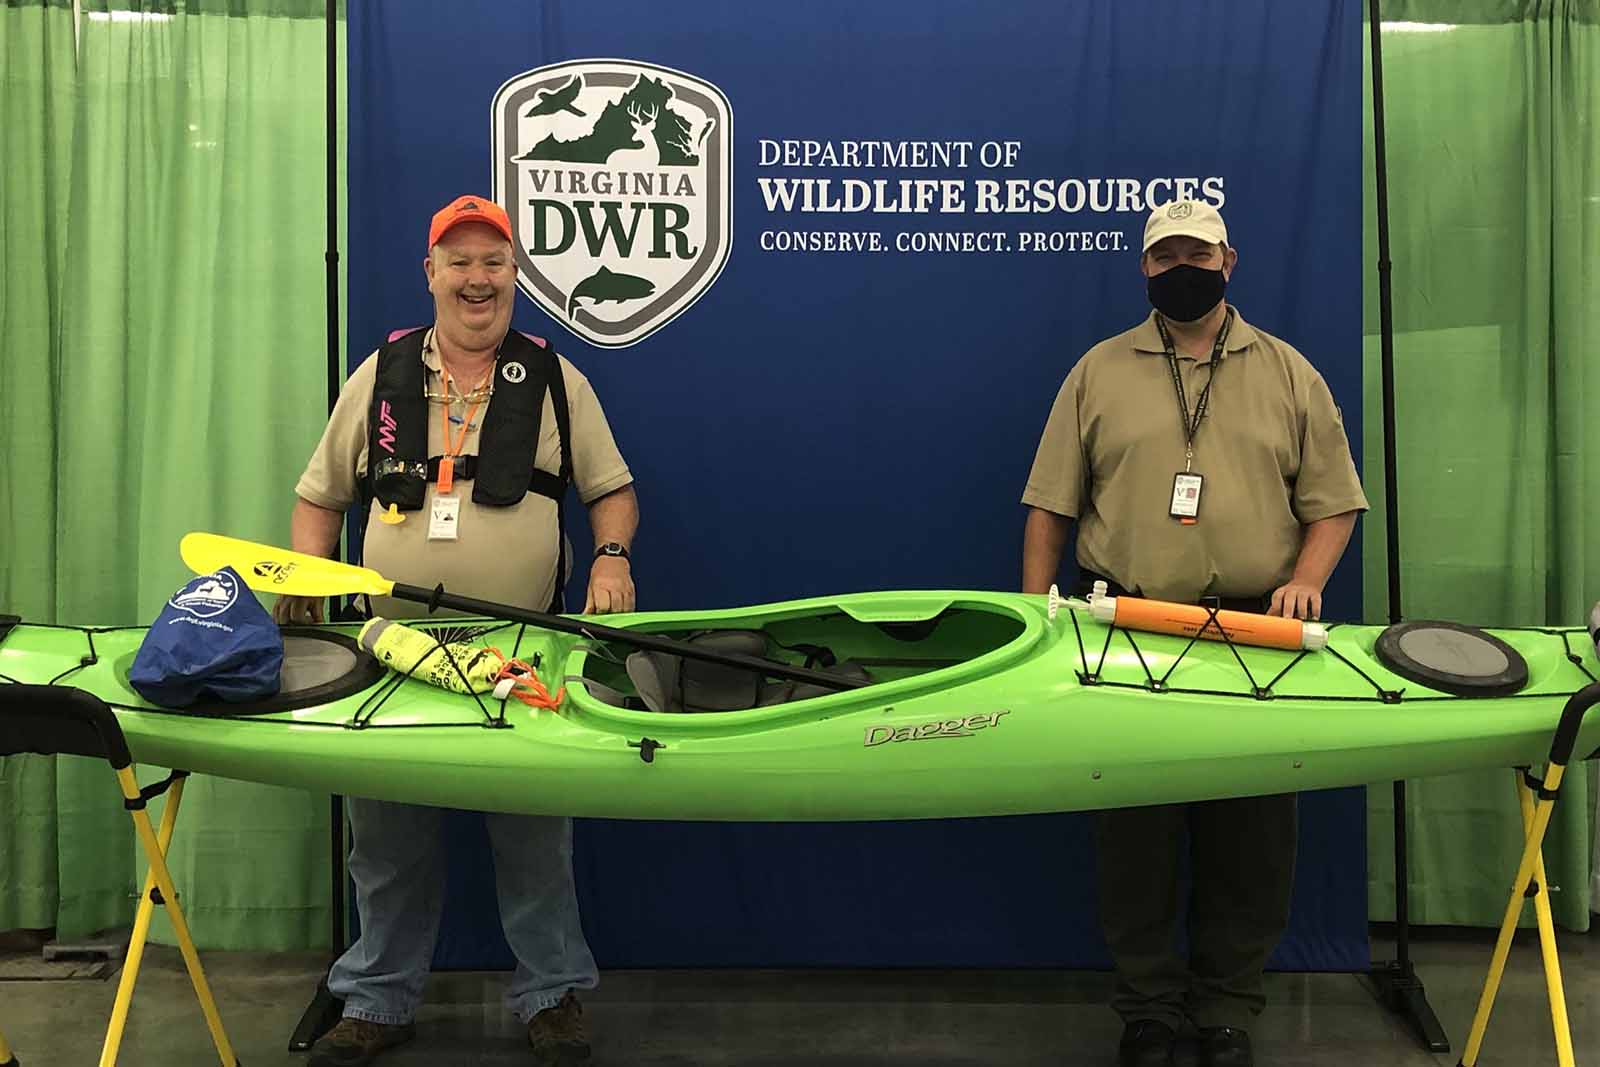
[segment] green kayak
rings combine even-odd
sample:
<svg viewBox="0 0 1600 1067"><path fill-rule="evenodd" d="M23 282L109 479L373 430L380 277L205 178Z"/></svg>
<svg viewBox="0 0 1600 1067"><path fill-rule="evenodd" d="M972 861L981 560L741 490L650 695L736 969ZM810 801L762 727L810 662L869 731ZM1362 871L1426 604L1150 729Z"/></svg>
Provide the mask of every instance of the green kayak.
<svg viewBox="0 0 1600 1067"><path fill-rule="evenodd" d="M641 613L604 619L612 627L746 652L867 684L839 692L627 645L491 620L451 619L410 624L532 664L551 693L565 690L557 710L453 692L389 671L356 645L356 625L287 630L283 692L262 704L162 710L142 700L125 680L145 630L0 623L0 683L56 684L86 689L115 709L136 763L313 790L466 808L597 817L714 820L849 820L939 818L1068 811L1334 787L1544 761L1567 698L1600 675L1593 644L1583 629L1433 629L1332 625L1324 649L1294 652L1121 629L1084 610L1021 594L927 591L849 595L718 611ZM1599 713L1578 731L1574 757L1600 749ZM1491 650L1489 667L1462 666L1471 647Z"/></svg>

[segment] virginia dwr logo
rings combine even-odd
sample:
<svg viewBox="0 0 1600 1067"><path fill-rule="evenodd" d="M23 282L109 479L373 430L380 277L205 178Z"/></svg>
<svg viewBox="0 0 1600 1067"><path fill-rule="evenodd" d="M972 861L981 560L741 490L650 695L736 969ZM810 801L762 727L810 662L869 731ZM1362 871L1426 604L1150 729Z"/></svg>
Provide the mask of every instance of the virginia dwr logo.
<svg viewBox="0 0 1600 1067"><path fill-rule="evenodd" d="M669 68L623 60L581 60L537 68L510 79L497 92L491 106L493 193L513 222L519 287L545 311L587 342L606 347L623 347L643 339L685 310L716 281L731 247L731 108L721 89L701 79Z"/></svg>
<svg viewBox="0 0 1600 1067"><path fill-rule="evenodd" d="M227 571L219 571L193 578L167 602L171 607L200 618L209 618L221 614L230 608L238 598L239 591L238 584Z"/></svg>

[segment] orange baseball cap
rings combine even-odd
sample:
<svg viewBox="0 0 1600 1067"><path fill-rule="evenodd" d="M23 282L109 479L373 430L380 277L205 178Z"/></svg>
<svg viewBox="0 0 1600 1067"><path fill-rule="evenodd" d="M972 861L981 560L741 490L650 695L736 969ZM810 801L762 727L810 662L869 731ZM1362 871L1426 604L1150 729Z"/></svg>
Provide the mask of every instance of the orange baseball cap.
<svg viewBox="0 0 1600 1067"><path fill-rule="evenodd" d="M514 240L509 216L502 207L489 198L471 195L464 195L456 199L433 215L429 231L428 246L430 250L450 228L465 222L478 222L488 224L498 231L509 241Z"/></svg>

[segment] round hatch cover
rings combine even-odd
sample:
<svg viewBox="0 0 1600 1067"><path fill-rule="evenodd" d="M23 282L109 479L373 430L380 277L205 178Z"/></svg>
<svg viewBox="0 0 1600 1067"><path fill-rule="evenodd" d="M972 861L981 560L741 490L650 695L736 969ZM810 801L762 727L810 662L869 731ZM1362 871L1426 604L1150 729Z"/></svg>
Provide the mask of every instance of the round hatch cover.
<svg viewBox="0 0 1600 1067"><path fill-rule="evenodd" d="M1380 634L1375 646L1376 656L1384 666L1404 678L1452 695L1490 697L1514 694L1527 684L1529 668L1521 655L1507 643L1477 628L1443 621L1416 621L1390 625Z"/></svg>

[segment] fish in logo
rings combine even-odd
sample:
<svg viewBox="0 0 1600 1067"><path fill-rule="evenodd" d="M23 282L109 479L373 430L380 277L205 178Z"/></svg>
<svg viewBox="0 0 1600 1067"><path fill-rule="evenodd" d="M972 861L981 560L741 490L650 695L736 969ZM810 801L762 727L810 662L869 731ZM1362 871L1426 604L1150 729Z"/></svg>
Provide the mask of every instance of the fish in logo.
<svg viewBox="0 0 1600 1067"><path fill-rule="evenodd" d="M612 301L618 302L639 299L653 295L655 288L654 283L647 279L633 275L614 273L602 265L597 272L578 284L568 298L567 315L571 318L579 298L589 298L596 304Z"/></svg>

